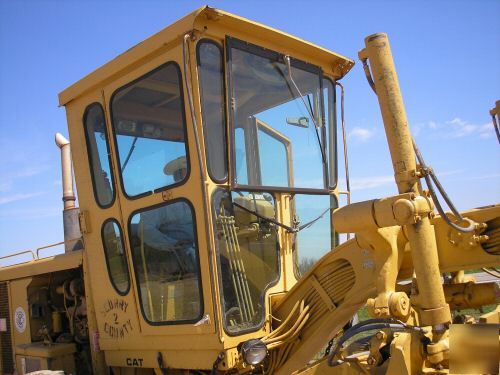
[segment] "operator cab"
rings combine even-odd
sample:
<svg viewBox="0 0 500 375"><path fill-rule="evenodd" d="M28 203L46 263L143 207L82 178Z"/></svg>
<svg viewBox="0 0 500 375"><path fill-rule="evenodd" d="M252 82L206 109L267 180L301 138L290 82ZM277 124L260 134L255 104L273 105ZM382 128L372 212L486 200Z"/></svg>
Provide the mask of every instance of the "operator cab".
<svg viewBox="0 0 500 375"><path fill-rule="evenodd" d="M239 347L242 342L261 337L270 329L270 303L293 286L307 267L336 244L329 215L321 216L337 204L335 81L343 77L354 63L350 60L290 36L215 9L205 7L184 18L108 63L60 94L60 103L66 106L81 210L89 227L84 231L85 255L89 269L86 282L97 312L95 329L100 332L100 346L107 354L107 362L116 367L128 366L125 350L140 351L143 367L158 367L157 353L163 354L172 368L211 368L218 352L226 352L225 368L231 368L237 360ZM127 307L111 314L104 307L110 302ZM313 226L302 231L300 225L319 217Z"/></svg>

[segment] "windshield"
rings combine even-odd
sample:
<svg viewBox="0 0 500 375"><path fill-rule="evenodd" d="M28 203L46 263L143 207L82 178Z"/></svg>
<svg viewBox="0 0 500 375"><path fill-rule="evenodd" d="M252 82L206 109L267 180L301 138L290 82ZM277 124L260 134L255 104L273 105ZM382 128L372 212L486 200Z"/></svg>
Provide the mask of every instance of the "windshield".
<svg viewBox="0 0 500 375"><path fill-rule="evenodd" d="M230 67L233 144L232 152L235 184L242 185L287 188L302 188L325 189L326 169L325 141L328 132L322 119L321 73L319 68L314 66L291 60L291 73L281 55L230 38Z"/></svg>

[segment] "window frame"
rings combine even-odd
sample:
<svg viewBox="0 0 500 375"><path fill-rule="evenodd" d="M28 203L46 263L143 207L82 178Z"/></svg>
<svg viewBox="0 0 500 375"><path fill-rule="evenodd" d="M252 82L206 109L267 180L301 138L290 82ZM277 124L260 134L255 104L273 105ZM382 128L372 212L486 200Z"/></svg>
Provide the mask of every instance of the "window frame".
<svg viewBox="0 0 500 375"><path fill-rule="evenodd" d="M328 158L332 157L334 163L333 167L330 162L328 168L330 173L333 169L334 174L328 173L328 186L330 190L335 190L338 185L339 162L338 155L338 149L339 139L337 135L338 130L337 111L337 88L336 81L329 76L323 75L323 81L327 81L331 84L333 89L332 92L331 104L332 106L332 122L330 132L326 140L329 144L329 138L333 136L334 140L333 144L334 146L334 150L329 150L327 147L328 155L327 153ZM328 123L328 118L327 109L323 104L323 108L325 123ZM323 92L327 85L322 85ZM323 96L323 102L325 99L323 94ZM329 183L333 182L333 184Z"/></svg>
<svg viewBox="0 0 500 375"><path fill-rule="evenodd" d="M323 173L323 188L282 187L278 186L259 186L238 184L236 180L235 152L235 123L234 106L228 104L229 127L228 125L230 147L229 154L229 161L230 185L233 190L242 190L250 192L264 191L282 193L294 193L317 194L321 195L330 193L329 182L328 158L324 134L325 130L324 100L323 95L323 81L324 77L323 70L318 66L295 58L290 55L290 62L291 66L318 75L320 98L320 112L323 129L321 133L323 153L324 152L328 161L322 165ZM232 48L238 49L261 57L278 61L282 61L285 56L284 54L226 35L225 39L226 53L226 83L227 91L226 98L232 98L233 88L232 67Z"/></svg>
<svg viewBox="0 0 500 375"><path fill-rule="evenodd" d="M180 202L186 203L189 207L192 213L194 242L196 250L198 270L198 285L200 304L200 314L196 318L188 320L160 321L150 321L145 313L142 301L141 286L133 253L132 240L131 236L129 236L129 244L131 253L132 265L134 272L134 277L136 281L138 304L140 307L142 317L147 324L151 326L167 326L192 324L201 320L205 313L205 309L202 278L202 271L200 259L200 253L197 229L196 212L194 205L192 204L190 200L184 197L179 197L150 206L140 208L131 212L128 219L127 229L129 234L131 233L132 217L145 211L150 211L158 208L163 207Z"/></svg>
<svg viewBox="0 0 500 375"><path fill-rule="evenodd" d="M82 122L84 126L84 131L86 146L86 150L88 158L90 172L91 176L93 192L94 196L94 200L101 209L106 209L110 207L115 203L116 197L116 189L114 175L114 170L111 155L110 144L110 140L107 127L106 115L104 109L103 105L99 102L93 102L86 106L82 119ZM112 190L112 198L108 204L102 205L98 198L97 188L96 186L94 173L93 162L94 161L90 146L90 141L87 129L87 117L91 109L96 106L98 106L102 112L104 120L104 131L106 144L107 156L110 172L110 179Z"/></svg>
<svg viewBox="0 0 500 375"><path fill-rule="evenodd" d="M262 291L260 301L264 307L264 315L262 320L254 327L236 332L232 332L227 329L226 320L224 316L225 312L225 301L222 278L222 270L220 258L220 249L218 244L218 240L214 237L217 271L218 291L221 297L221 318L224 331L229 337L235 337L261 330L266 320L266 310L269 306L266 302L266 297L269 290L270 289L279 283L282 278L282 250L281 252L282 245L280 239L280 229L276 228L276 232L277 272L277 276L274 280L270 281ZM232 199L231 194L239 191L246 192L251 192L247 190L234 190L228 187L218 187L211 193L210 204L210 208L212 215L212 223L216 229L216 224L217 214L214 209L214 204L215 195L221 192L227 192ZM276 219L276 196L271 192L260 189L260 193L269 193L273 198L275 210L275 215L274 219Z"/></svg>
<svg viewBox="0 0 500 375"><path fill-rule="evenodd" d="M205 147L205 156L208 174L211 179L216 183L223 184L227 182L229 177L229 170L228 139L229 138L227 122L228 122L227 97L226 69L224 49L222 45L213 39L207 38L202 38L197 43L196 50L197 77L199 92L200 111L201 115L203 134L203 139ZM221 78L223 87L222 88L223 129L224 136L225 136L223 148L224 156L225 177L222 179L215 178L212 173L212 171L208 164L207 149L205 137L205 118L203 108L203 86L201 85L200 72L200 46L205 43L214 45L219 51L221 56L221 69L222 67Z"/></svg>
<svg viewBox="0 0 500 375"><path fill-rule="evenodd" d="M184 97L183 78L181 69L178 63L174 60L170 60L142 75L122 86L121 86L114 90L108 102L110 111L111 129L115 146L115 154L117 162L117 173L119 177L121 188L124 196L129 200L135 200L162 192L183 185L189 180L191 172L190 154L189 151L188 127ZM179 86L179 96L182 108L181 113L183 124L185 154L187 167L186 176L180 181L135 195L129 195L126 190L121 169L120 153L117 136L115 128L115 124L113 112L113 104L115 96L121 91L154 74L169 65L173 65L176 69Z"/></svg>
<svg viewBox="0 0 500 375"><path fill-rule="evenodd" d="M101 240L103 248L109 280L110 280L113 287L118 294L122 296L126 296L129 292L131 288L130 268L129 267L126 248L122 229L120 224L118 220L113 217L107 219L102 223L101 228ZM113 223L117 224L119 232L125 259L125 263L127 272L127 288L123 293L119 290L112 276L108 257L108 253L105 245L104 234L104 227L109 223Z"/></svg>

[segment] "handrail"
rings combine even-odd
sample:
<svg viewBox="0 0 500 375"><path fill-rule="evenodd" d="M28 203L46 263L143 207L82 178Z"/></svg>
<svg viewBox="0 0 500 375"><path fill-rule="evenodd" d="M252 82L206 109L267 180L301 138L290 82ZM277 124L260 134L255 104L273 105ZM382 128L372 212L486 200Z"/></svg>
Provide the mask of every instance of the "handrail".
<svg viewBox="0 0 500 375"><path fill-rule="evenodd" d="M31 254L32 258L31 262L32 261L36 261L44 258L40 258L40 251L49 248L55 247L61 245L62 245L66 242L63 241L61 242L60 242L44 246L38 248L34 251L30 249L25 250L6 255L2 256L0 256L0 260L2 260L18 256L25 254ZM15 263L11 265L19 264L21 263ZM5 266L0 265L0 268Z"/></svg>
<svg viewBox="0 0 500 375"><path fill-rule="evenodd" d="M37 259L40 259L39 252L41 250L42 250L53 247L61 245L65 243L63 240L62 242L60 242L53 244L41 247L36 249L36 253Z"/></svg>
<svg viewBox="0 0 500 375"><path fill-rule="evenodd" d="M10 254L6 255L0 257L0 261L1 260L17 256L25 254L31 254L33 259L31 260L37 260L38 258L38 256L30 249L26 249L28 250L25 250Z"/></svg>

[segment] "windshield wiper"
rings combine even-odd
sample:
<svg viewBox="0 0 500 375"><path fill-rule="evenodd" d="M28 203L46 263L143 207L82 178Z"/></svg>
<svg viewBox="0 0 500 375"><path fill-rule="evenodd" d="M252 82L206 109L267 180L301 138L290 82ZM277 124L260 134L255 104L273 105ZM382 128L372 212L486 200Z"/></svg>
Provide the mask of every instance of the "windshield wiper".
<svg viewBox="0 0 500 375"><path fill-rule="evenodd" d="M260 219L274 224L283 228L288 232L293 233L297 233L302 230L310 227L320 220L329 211L335 209L335 207L329 207L322 212L315 218L308 222L304 224L299 226L298 224L293 227L288 226L274 219L266 217L260 214L256 211L250 209L239 204L235 202L230 202L235 206L243 210L256 216Z"/></svg>
<svg viewBox="0 0 500 375"><path fill-rule="evenodd" d="M233 205L245 211L254 215L260 219L274 224L283 228L287 231L291 233L295 233L298 232L298 228L294 228L281 223L274 219L266 217L262 215L256 211L249 209L235 202L231 202L232 204Z"/></svg>
<svg viewBox="0 0 500 375"><path fill-rule="evenodd" d="M290 56L286 55L284 59L286 63L288 72L288 76L290 81L294 87L298 94L314 124L315 131L317 140L321 153L323 164L327 165L326 164L326 157L325 153L319 134L318 130L319 126L318 122L315 116L314 117L314 112L308 94L307 98L309 102L309 106L306 102L299 88L293 78L291 68Z"/></svg>
<svg viewBox="0 0 500 375"><path fill-rule="evenodd" d="M319 127L315 126L315 132L318 144L319 145L322 157L323 163L326 164L326 157L323 146L321 142L318 130L318 128ZM311 109L312 111L312 106L311 104L309 95L307 95L308 102ZM316 123L314 124L316 125Z"/></svg>

